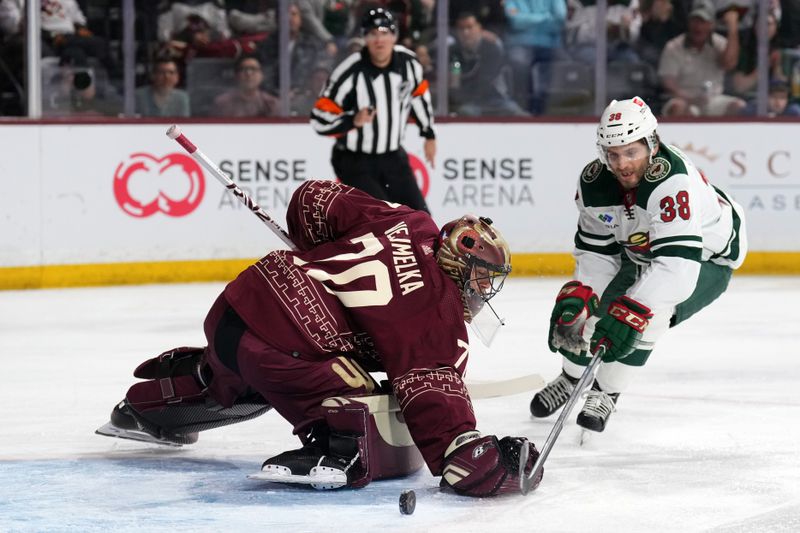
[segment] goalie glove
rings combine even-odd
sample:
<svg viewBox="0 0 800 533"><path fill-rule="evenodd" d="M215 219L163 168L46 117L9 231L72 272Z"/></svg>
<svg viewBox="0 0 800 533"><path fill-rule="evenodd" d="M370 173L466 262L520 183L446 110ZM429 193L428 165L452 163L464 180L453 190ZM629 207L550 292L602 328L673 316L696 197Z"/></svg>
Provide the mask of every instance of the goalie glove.
<svg viewBox="0 0 800 533"><path fill-rule="evenodd" d="M565 351L575 354L579 354L587 349L587 343L583 336L584 327L588 318L592 316L599 304L599 298L590 287L578 281L570 281L563 286L557 296L555 305L551 314L548 341L549 347L552 352Z"/></svg>
<svg viewBox="0 0 800 533"><path fill-rule="evenodd" d="M593 352L601 345L606 345L606 350L602 361L611 362L625 358L633 352L653 316L649 308L627 296L621 296L612 302L608 309L608 313L597 322L591 341L591 348Z"/></svg>
<svg viewBox="0 0 800 533"><path fill-rule="evenodd" d="M459 494L476 497L482 497L519 492L519 466L521 445L529 445L529 454L525 470L529 472L540 454L533 444L522 438L506 437L499 439L493 435L483 436L477 431L469 431L455 438L445 453L441 485L452 489ZM541 480L541 473L531 486L535 488Z"/></svg>

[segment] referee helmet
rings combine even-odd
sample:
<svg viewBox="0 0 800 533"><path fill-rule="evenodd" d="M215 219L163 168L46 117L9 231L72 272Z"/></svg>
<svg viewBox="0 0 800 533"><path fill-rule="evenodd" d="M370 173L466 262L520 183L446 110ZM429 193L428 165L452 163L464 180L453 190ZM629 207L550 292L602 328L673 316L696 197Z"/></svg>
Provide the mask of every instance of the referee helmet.
<svg viewBox="0 0 800 533"><path fill-rule="evenodd" d="M397 26L395 18L390 11L380 7L371 9L364 14L361 23L361 27L364 35L377 28L385 28L392 33L397 33Z"/></svg>

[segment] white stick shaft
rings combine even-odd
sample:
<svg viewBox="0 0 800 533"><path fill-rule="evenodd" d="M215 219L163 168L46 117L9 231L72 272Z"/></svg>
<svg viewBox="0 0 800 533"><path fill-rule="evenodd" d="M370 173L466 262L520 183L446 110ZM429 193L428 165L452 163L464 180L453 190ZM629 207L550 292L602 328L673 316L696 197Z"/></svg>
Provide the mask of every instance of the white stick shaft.
<svg viewBox="0 0 800 533"><path fill-rule="evenodd" d="M177 142L197 161L204 167L230 191L287 245L290 249L294 250L298 249L292 241L286 231L276 222L248 195L240 188L212 161L183 134L177 125L173 125L167 130L166 135Z"/></svg>
<svg viewBox="0 0 800 533"><path fill-rule="evenodd" d="M572 411L575 404L582 394L583 390L587 388L594 377L595 371L607 349L605 344L600 344L596 349L592 359L585 369L568 400L562 410L542 448L538 457L530 473L526 475L523 468L527 462L528 453L527 444L523 448L520 458L520 490L523 495L528 493L533 482L542 469L547 458L562 430L565 421Z"/></svg>

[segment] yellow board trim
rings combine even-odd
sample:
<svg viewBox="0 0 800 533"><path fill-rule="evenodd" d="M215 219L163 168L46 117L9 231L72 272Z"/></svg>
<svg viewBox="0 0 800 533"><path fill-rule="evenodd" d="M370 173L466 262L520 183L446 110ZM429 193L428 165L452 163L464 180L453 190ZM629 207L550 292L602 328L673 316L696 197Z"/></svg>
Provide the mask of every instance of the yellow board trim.
<svg viewBox="0 0 800 533"><path fill-rule="evenodd" d="M172 283L214 281L229 281L255 261L255 259L234 259L230 260L213 260L64 265L21 267L0 267L0 290L117 285L132 285L156 283ZM574 268L574 260L570 254L562 253L546 254L514 254L512 261L514 277L535 276L570 276ZM771 275L800 275L800 252L749 252L745 262L736 274Z"/></svg>

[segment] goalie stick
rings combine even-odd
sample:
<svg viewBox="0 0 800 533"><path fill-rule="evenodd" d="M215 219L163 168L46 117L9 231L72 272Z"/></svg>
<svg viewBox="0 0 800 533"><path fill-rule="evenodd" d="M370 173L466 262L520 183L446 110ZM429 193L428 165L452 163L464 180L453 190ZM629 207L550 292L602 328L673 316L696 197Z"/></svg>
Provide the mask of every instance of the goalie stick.
<svg viewBox="0 0 800 533"><path fill-rule="evenodd" d="M197 161L210 172L230 191L279 237L288 246L293 250L297 249L296 245L292 242L285 230L272 218L249 196L221 171L221 169L212 161L195 145L182 133L181 128L177 125L173 125L167 130L166 135L177 142Z"/></svg>
<svg viewBox="0 0 800 533"><path fill-rule="evenodd" d="M525 495L530 491L532 483L537 477L562 430L564 422L571 412L578 399L593 378L595 370L605 353L607 348L606 344L601 344L596 347L592 360L587 366L562 410L541 450L540 454L529 474L524 471L528 460L529 452L526 440L520 450L519 475L521 493Z"/></svg>

